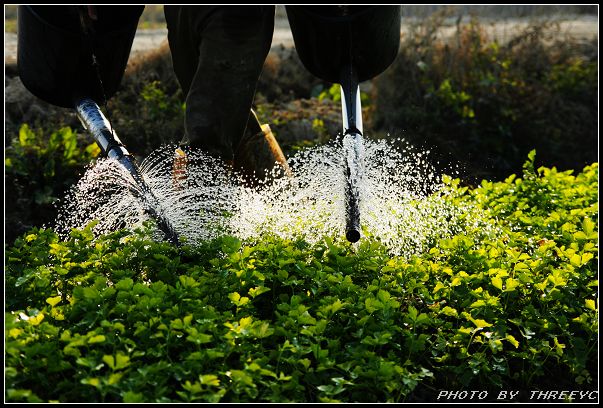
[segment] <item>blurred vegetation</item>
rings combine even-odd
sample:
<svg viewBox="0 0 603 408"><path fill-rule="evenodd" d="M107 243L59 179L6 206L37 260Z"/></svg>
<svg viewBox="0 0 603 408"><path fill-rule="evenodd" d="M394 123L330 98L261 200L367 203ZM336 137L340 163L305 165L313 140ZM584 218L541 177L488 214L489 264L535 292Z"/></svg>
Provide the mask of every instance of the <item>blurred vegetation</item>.
<svg viewBox="0 0 603 408"><path fill-rule="evenodd" d="M138 29L157 29L166 27L165 18L163 10L163 5L146 5L139 21Z"/></svg>
<svg viewBox="0 0 603 408"><path fill-rule="evenodd" d="M435 14L420 24L413 24L407 36L403 38L398 58L387 71L375 80L374 126L403 137L413 144L431 149L443 168L457 161L464 165L467 175L476 179L500 179L521 169L523 159L531 149L536 149L542 165L578 170L598 159L598 90L597 39L581 41L561 36L554 24L546 21L533 22L503 43L489 39L484 25L475 17L467 24L458 23L454 34L447 42L436 34L447 14L443 12Z"/></svg>
<svg viewBox="0 0 603 408"><path fill-rule="evenodd" d="M511 174L520 172L527 153L535 148L538 153L539 165L578 170L598 160L598 40L586 41L562 36L551 22L533 22L504 43L489 39L483 24L475 17L467 24L458 21L454 35L446 41L437 34L451 13L442 12L414 24L402 39L400 53L392 66L372 82L363 84L363 122L367 137L403 137L416 146L431 150L434 163L439 169L448 170L455 162L464 167L463 178L469 184L480 179L499 180ZM25 103L27 114L6 106L5 133L6 156L5 169L6 197L10 197L5 216L7 243L31 227L51 222L56 214L56 201L68 187L76 182L94 155L82 153L91 141L80 126L73 111L53 107L36 99ZM258 85L254 107L261 121L270 125L286 155L290 155L300 148L325 141L341 130L341 109L336 86L317 80L304 69L295 52L287 49L272 50ZM130 60L120 91L108 102L109 116L118 134L130 151L142 158L164 143L179 141L183 135L184 98L174 75L168 46ZM74 136L79 154L71 153ZM22 146L22 131L27 135L27 147ZM71 136L54 136L57 132Z"/></svg>
<svg viewBox="0 0 603 408"><path fill-rule="evenodd" d="M425 18L435 13L439 13L443 10L447 10L455 15L473 15L478 17L499 19L504 18L518 18L540 16L565 15L565 16L589 14L597 15L598 11L597 5L545 4L516 4L512 5L508 4L488 5L463 4L459 5L402 5L402 17L410 17Z"/></svg>

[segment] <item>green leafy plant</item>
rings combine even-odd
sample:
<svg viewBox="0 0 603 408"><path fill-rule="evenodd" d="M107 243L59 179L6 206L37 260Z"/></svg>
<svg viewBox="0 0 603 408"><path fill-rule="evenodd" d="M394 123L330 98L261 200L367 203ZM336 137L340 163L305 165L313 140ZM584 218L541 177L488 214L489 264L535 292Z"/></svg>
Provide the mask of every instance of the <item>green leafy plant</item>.
<svg viewBox="0 0 603 408"><path fill-rule="evenodd" d="M94 238L92 224L61 241L51 229L32 229L6 251L5 398L10 402L434 402L440 389L475 389L491 391L491 401L500 389L554 389L593 390L597 381L598 293L598 167L595 163L576 175L551 168L535 168L532 152L520 178L514 175L501 182L484 181L475 190L459 186L459 180L448 177L444 180L455 194L448 195L451 204L476 203L501 227L501 233L485 241L471 230L436 242L424 253L408 259L393 256L375 239L363 239L356 248L342 242L339 237L328 237L318 245L267 237L251 245L228 235L195 247L178 248L149 239L151 223L133 233L124 230Z"/></svg>
<svg viewBox="0 0 603 408"><path fill-rule="evenodd" d="M56 131L48 132L41 128L32 128L24 123L20 128L18 136L6 149L5 164L7 195L12 199L6 202L7 208L8 220L11 224L10 234L21 233L35 225L40 225L51 220L54 213L53 206L57 200L61 198L68 189L77 182L78 178L84 171L87 165L100 154L100 150L95 143L82 146L81 139L76 132L69 127L64 127ZM19 219L28 224L22 225L15 225L15 214L20 214Z"/></svg>

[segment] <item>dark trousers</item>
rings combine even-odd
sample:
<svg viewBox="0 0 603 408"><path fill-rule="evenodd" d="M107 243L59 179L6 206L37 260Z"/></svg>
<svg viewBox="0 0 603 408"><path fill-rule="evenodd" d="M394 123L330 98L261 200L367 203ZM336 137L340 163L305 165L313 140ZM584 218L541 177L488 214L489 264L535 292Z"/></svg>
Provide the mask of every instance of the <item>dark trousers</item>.
<svg viewBox="0 0 603 408"><path fill-rule="evenodd" d="M228 161L232 160L247 128L247 134L261 131L260 125L251 109L257 83L265 60L270 48L273 34L275 6L180 6L164 5L164 11L168 29L168 38L175 73L186 97L185 132L183 143L202 150Z"/></svg>

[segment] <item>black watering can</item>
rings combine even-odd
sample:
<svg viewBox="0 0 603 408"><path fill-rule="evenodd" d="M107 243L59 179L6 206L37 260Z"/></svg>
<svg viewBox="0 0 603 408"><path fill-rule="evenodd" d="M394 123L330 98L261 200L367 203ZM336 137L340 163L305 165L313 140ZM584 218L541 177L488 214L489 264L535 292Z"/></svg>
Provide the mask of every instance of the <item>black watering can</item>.
<svg viewBox="0 0 603 408"><path fill-rule="evenodd" d="M96 6L97 21L85 21L88 16L84 6L18 6L18 42L17 63L21 80L28 90L41 99L56 106L75 109L80 120L99 146L105 156L117 160L132 176L138 188L132 191L141 201L147 214L158 221L158 226L170 242L178 244L178 237L172 225L164 215L158 201L145 181L134 158L127 150L98 106L115 94L124 74L140 15L145 6Z"/></svg>
<svg viewBox="0 0 603 408"><path fill-rule="evenodd" d="M346 238L351 242L357 242L360 238L359 188L358 183L362 175L362 124L359 83L377 76L391 65L398 53L400 40L401 14L401 7L396 5L374 6L329 6L285 6L297 51L303 64L310 73L327 82L337 83L341 84L343 127L342 141L346 158Z"/></svg>
<svg viewBox="0 0 603 408"><path fill-rule="evenodd" d="M18 40L17 61L21 80L28 90L41 99L51 104L72 109L76 100L86 96L100 102L109 98L116 92L124 73L140 16L145 6L96 6L98 18L91 27L94 31L86 35L82 30L80 7L70 6L44 5L40 6L18 6ZM102 90L99 80L98 73L102 82ZM95 61L91 60L93 50Z"/></svg>

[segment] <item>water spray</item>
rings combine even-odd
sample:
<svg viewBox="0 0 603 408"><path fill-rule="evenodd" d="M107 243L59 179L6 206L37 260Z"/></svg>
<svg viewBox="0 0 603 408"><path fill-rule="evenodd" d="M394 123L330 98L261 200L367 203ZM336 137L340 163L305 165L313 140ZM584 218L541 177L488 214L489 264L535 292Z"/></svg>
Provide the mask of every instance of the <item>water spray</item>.
<svg viewBox="0 0 603 408"><path fill-rule="evenodd" d="M145 181L135 159L128 151L124 145L117 136L106 117L105 117L97 104L91 98L82 98L76 104L76 108L77 114L84 128L89 132L96 142L105 156L116 161L130 174L134 181L137 188L130 188L131 193L142 203L145 213L150 217L156 220L158 228L163 232L166 240L175 245L179 245L178 235L169 219L165 216L165 212L159 201Z"/></svg>

